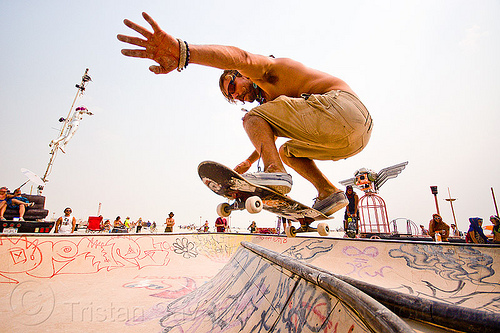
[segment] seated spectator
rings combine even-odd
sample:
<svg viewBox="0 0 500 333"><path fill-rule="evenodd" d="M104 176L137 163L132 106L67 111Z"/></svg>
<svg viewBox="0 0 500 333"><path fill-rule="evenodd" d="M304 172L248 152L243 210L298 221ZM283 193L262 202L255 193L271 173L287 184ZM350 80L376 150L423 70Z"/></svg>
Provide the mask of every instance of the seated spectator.
<svg viewBox="0 0 500 333"><path fill-rule="evenodd" d="M450 227L445 223L442 220L441 216L438 214L433 214L433 218L434 219L430 220L429 227L429 234L432 238L436 239L435 238L436 233L440 233L442 241L447 241L449 236L449 231Z"/></svg>
<svg viewBox="0 0 500 333"><path fill-rule="evenodd" d="M119 216L118 215L113 224L112 234L113 233L127 233L128 231L125 227L124 223L121 221L121 217Z"/></svg>
<svg viewBox="0 0 500 333"><path fill-rule="evenodd" d="M500 243L500 220L499 216L493 215L491 216L490 217L490 221L491 221L493 225L492 236L492 242L498 244Z"/></svg>
<svg viewBox="0 0 500 333"><path fill-rule="evenodd" d="M36 203L32 202L29 202L29 200L21 196L21 188L17 188L12 195L7 194L7 204L8 208L15 209L19 211L19 219L20 221L24 221L24 214L27 207L32 207ZM3 217L3 212L2 215Z"/></svg>
<svg viewBox="0 0 500 333"><path fill-rule="evenodd" d="M425 229L424 225L420 225L421 230L421 234L424 236L428 236L429 235L429 231L426 229Z"/></svg>
<svg viewBox="0 0 500 333"><path fill-rule="evenodd" d="M462 232L459 231L455 224L451 224L452 232L452 236L456 237L460 237L462 236Z"/></svg>
<svg viewBox="0 0 500 333"><path fill-rule="evenodd" d="M105 232L109 233L111 229L111 223L109 219L106 220L102 223L101 230Z"/></svg>
<svg viewBox="0 0 500 333"><path fill-rule="evenodd" d="M7 207L7 198L8 188L6 187L1 187L0 190L0 219L1 221L5 221L6 220L3 215Z"/></svg>
<svg viewBox="0 0 500 333"><path fill-rule="evenodd" d="M484 244L488 243L487 237L484 234L482 227L483 219L478 217L472 217L474 218L469 218L470 226L466 236L466 242L469 243Z"/></svg>

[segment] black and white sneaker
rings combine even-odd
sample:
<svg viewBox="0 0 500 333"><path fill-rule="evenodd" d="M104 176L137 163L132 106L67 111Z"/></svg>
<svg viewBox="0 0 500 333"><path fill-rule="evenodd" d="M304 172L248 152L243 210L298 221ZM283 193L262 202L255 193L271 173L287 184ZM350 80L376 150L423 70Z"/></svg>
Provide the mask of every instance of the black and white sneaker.
<svg viewBox="0 0 500 333"><path fill-rule="evenodd" d="M256 173L247 173L242 175L243 178L249 182L258 185L267 187L272 189L282 194L286 194L290 192L293 184L291 175L286 173L276 173L258 172Z"/></svg>
<svg viewBox="0 0 500 333"><path fill-rule="evenodd" d="M330 195L326 198L322 200L317 200L312 207L312 208L317 210L321 212L327 216L329 216L341 209L349 204L349 202L344 192L340 191L334 193Z"/></svg>

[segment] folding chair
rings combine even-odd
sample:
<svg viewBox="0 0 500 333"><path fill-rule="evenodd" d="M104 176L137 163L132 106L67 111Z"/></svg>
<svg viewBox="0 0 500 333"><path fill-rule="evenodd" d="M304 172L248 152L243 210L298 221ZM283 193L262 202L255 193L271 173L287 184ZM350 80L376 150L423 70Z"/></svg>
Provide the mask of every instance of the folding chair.
<svg viewBox="0 0 500 333"><path fill-rule="evenodd" d="M88 222L86 232L89 233L96 233L101 232L101 226L103 219L103 217L101 216L95 217L97 216L90 216L88 220Z"/></svg>

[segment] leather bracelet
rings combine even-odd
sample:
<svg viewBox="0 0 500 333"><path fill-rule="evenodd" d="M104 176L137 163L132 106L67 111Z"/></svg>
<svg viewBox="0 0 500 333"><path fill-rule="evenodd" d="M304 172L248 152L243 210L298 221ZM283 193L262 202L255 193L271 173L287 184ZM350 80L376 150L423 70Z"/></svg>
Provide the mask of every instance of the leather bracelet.
<svg viewBox="0 0 500 333"><path fill-rule="evenodd" d="M181 39L177 38L177 40L179 44L179 60L178 64L177 71L180 72L184 69L185 61L186 63L187 52L185 43Z"/></svg>

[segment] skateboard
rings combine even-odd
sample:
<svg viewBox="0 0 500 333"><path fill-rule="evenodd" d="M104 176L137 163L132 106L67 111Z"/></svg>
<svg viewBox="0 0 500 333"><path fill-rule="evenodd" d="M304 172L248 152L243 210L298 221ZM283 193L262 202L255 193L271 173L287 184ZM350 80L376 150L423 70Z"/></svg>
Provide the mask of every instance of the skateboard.
<svg viewBox="0 0 500 333"><path fill-rule="evenodd" d="M291 221L298 221L302 226L298 229L292 226L287 227L285 231L288 237L295 237L296 233L300 232L317 231L320 235L325 236L329 234L329 228L327 223L320 223L316 229L309 226L314 221L326 220L330 218L322 213L308 206L296 201L269 188L251 183L246 180L239 174L233 170L219 163L211 161L204 161L198 167L198 172L201 179L206 186L215 193L228 199L232 200L232 203L225 202L218 205L217 212L218 216L226 217L230 215L233 210L245 210L253 214L258 213L263 209Z"/></svg>
<svg viewBox="0 0 500 333"><path fill-rule="evenodd" d="M354 217L354 218L349 217L347 220L347 229L345 230L348 237L351 238L355 238L358 230L358 218Z"/></svg>

